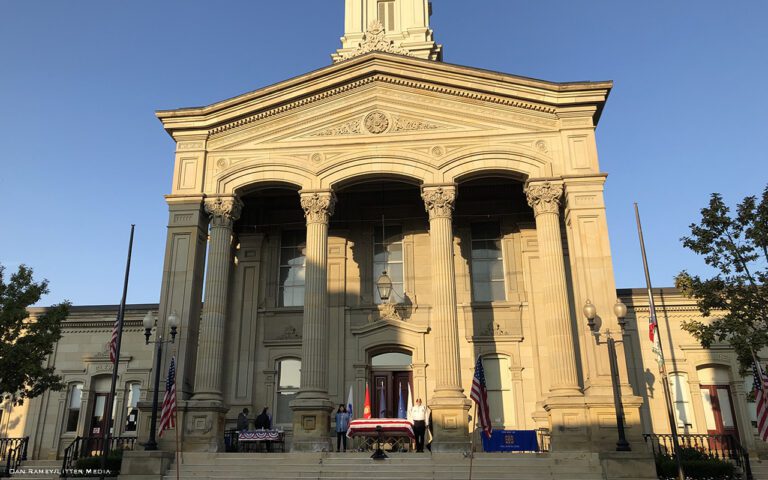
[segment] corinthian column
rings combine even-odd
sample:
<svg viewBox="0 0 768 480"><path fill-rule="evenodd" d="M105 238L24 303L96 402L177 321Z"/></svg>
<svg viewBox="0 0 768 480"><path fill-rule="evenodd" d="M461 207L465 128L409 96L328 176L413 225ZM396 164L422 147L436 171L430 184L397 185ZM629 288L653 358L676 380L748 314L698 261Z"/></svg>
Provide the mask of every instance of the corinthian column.
<svg viewBox="0 0 768 480"><path fill-rule="evenodd" d="M330 426L330 413L333 407L328 397L329 313L327 284L328 236L329 221L334 212L336 197L332 191L310 191L302 190L300 194L301 207L304 211L307 225L305 269L305 288L302 335L302 361L300 389L296 399L290 403L293 413L294 435L293 450L300 451L320 451L328 448L328 434Z"/></svg>
<svg viewBox="0 0 768 480"><path fill-rule="evenodd" d="M554 396L568 396L580 393L578 381L574 344L569 307L560 224L560 202L563 192L562 184L545 181L526 183L525 191L529 205L534 209L539 253L542 271L536 278L540 280L545 304L543 310L546 317L546 325L550 363L551 388L550 393Z"/></svg>
<svg viewBox="0 0 768 480"><path fill-rule="evenodd" d="M422 198L429 216L429 231L431 251L433 299L432 308L433 330L436 354L434 361L435 366L434 370L436 385L434 394L429 403L433 413L435 451L456 451L465 448L468 441L466 414L470 406L463 392L461 381L458 321L456 299L452 214L456 197L456 185L450 185L425 185L422 189Z"/></svg>
<svg viewBox="0 0 768 480"><path fill-rule="evenodd" d="M327 398L328 382L328 327L329 321L327 279L327 258L329 221L334 212L336 198L332 191L321 191L307 192L301 191L301 206L304 211L307 225L306 244L305 289L303 320L301 386L299 398Z"/></svg>
<svg viewBox="0 0 768 480"><path fill-rule="evenodd" d="M228 280L232 258L231 243L233 223L239 218L243 204L237 197L218 197L205 200L205 210L210 216L210 237L206 279L204 305L201 319L196 367L196 372L194 400L222 400L222 391L221 386L222 378L225 323L228 294Z"/></svg>

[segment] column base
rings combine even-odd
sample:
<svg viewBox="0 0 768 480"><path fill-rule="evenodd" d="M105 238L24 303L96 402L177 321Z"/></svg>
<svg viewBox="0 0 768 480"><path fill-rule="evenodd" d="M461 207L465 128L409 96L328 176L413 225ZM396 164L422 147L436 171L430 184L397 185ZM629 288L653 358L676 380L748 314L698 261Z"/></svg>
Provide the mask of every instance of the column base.
<svg viewBox="0 0 768 480"><path fill-rule="evenodd" d="M657 478L655 462L652 454L643 449L636 452L604 452L599 454L600 461L605 478L613 480L652 480Z"/></svg>
<svg viewBox="0 0 768 480"><path fill-rule="evenodd" d="M432 453L449 452L467 452L471 449L468 427L468 418L471 402L459 392L458 396L443 397L433 397L429 404L431 412L431 425L433 437L431 448Z"/></svg>
<svg viewBox="0 0 768 480"><path fill-rule="evenodd" d="M188 400L182 408L183 414L183 420L177 428L183 425L182 435L183 451L188 452L225 452L224 439L226 417L229 407L218 401L194 400Z"/></svg>
<svg viewBox="0 0 768 480"><path fill-rule="evenodd" d="M573 451L591 451L591 444L589 435L590 429L586 407L583 397L569 397L560 396L551 397L545 402L544 407L549 416L550 430L550 450L554 452Z"/></svg>
<svg viewBox="0 0 768 480"><path fill-rule="evenodd" d="M174 452L161 451L126 450L123 454L120 476L120 480L161 480L168 471L174 459Z"/></svg>
<svg viewBox="0 0 768 480"><path fill-rule="evenodd" d="M291 450L299 452L318 452L331 451L332 447L330 428L331 423L330 416L335 406L328 398L298 398L289 404L293 412L293 438Z"/></svg>

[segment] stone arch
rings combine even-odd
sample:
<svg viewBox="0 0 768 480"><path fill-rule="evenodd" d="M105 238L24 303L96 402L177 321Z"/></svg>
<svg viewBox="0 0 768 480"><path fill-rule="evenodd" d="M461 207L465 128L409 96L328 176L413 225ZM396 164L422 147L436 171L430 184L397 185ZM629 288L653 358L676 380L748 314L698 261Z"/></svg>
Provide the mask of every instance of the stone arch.
<svg viewBox="0 0 768 480"><path fill-rule="evenodd" d="M450 159L440 166L440 171L445 182L457 182L492 173L508 176L522 180L539 177L550 177L554 175L552 161L531 152L502 150L488 150L479 152L473 152Z"/></svg>
<svg viewBox="0 0 768 480"><path fill-rule="evenodd" d="M251 164L243 166L236 166L221 173L215 182L215 192L208 193L231 194L239 192L249 186L260 183L265 184L274 184L289 185L301 189L310 189L315 188L314 175L311 171L305 168L293 165L287 165L283 163L272 162L268 163Z"/></svg>
<svg viewBox="0 0 768 480"><path fill-rule="evenodd" d="M333 188L350 182L358 178L373 177L387 177L416 184L429 183L434 183L438 177L437 171L430 163L411 155L401 154L371 155L358 156L341 162L335 163L331 166L318 172L320 188Z"/></svg>

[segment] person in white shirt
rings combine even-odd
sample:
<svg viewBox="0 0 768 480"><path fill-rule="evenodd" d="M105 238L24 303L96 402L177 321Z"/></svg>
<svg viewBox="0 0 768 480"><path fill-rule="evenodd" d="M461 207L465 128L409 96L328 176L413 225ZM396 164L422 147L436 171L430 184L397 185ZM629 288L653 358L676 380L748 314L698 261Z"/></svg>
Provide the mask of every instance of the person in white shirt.
<svg viewBox="0 0 768 480"><path fill-rule="evenodd" d="M427 407L423 405L421 399L417 398L414 405L411 408L409 416L413 422L413 427L416 443L416 452L423 452L425 435L426 429L428 425L429 415Z"/></svg>

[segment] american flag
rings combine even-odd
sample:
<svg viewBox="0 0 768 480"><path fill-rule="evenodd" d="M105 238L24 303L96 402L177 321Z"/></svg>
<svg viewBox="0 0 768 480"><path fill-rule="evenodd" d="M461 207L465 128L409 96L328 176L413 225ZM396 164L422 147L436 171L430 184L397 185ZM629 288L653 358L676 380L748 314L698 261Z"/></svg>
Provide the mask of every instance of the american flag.
<svg viewBox="0 0 768 480"><path fill-rule="evenodd" d="M487 398L487 392L483 366L481 356L478 356L471 390L470 397L478 406L477 410L480 422L480 426L485 433L490 438L492 431L489 408Z"/></svg>
<svg viewBox="0 0 768 480"><path fill-rule="evenodd" d="M119 313L114 323L113 329L111 337L109 344L109 350L110 360L113 364L116 362L117 350L117 344L119 325Z"/></svg>
<svg viewBox="0 0 768 480"><path fill-rule="evenodd" d="M162 411L159 429L159 437L162 437L164 431L169 428L175 428L176 393L175 380L176 371L175 356L171 360L169 367L165 393L162 405Z"/></svg>
<svg viewBox="0 0 768 480"><path fill-rule="evenodd" d="M754 387L756 408L757 412L757 425L760 438L764 441L768 442L768 376L758 362L754 362L753 367Z"/></svg>

